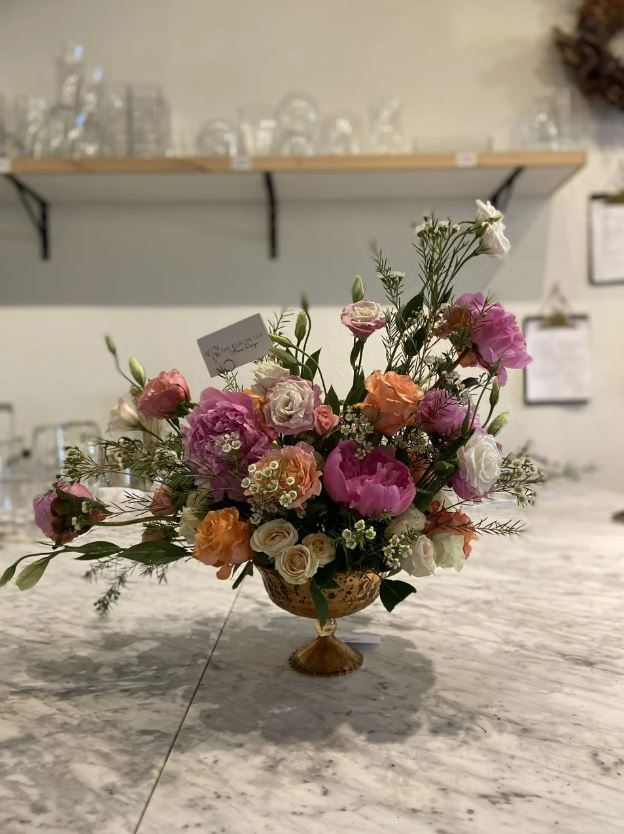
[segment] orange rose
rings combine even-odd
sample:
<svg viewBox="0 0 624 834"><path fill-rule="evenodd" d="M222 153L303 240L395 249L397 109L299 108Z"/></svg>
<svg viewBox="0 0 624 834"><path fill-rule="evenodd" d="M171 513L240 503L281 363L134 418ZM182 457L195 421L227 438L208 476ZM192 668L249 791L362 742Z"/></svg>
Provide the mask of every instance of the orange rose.
<svg viewBox="0 0 624 834"><path fill-rule="evenodd" d="M238 510L230 507L218 510L210 511L197 527L193 557L206 564L218 567L217 578L226 579L230 577L233 566L239 564L252 558L253 554L250 546L251 524L247 521L240 521Z"/></svg>
<svg viewBox="0 0 624 834"><path fill-rule="evenodd" d="M471 541L476 540L478 536L474 529L471 518L466 514L460 511L450 511L443 509L439 509L429 516L429 518L423 532L427 536L431 537L438 533L462 536L464 555L467 559L471 552Z"/></svg>
<svg viewBox="0 0 624 834"><path fill-rule="evenodd" d="M375 371L365 380L365 386L368 393L363 403L365 416L374 426L376 430L386 435L392 435L403 428L414 424L420 403L424 396L424 392L410 377L391 372L382 373Z"/></svg>
<svg viewBox="0 0 624 834"><path fill-rule="evenodd" d="M246 489L245 496L276 502L280 495L290 495L290 501L285 505L292 509L301 509L309 499L320 494L321 486L314 449L308 444L300 442L293 446L287 446L271 450L250 467L250 477L255 491L250 488ZM277 489L268 488L271 483L277 483Z"/></svg>

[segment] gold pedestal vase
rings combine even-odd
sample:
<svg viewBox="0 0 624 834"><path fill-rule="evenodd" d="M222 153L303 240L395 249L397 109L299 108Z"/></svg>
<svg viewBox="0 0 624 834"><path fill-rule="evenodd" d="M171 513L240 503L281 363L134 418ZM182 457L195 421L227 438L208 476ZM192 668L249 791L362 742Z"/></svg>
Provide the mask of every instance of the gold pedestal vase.
<svg viewBox="0 0 624 834"><path fill-rule="evenodd" d="M275 569L258 566L269 598L279 607L295 615L316 620L315 624L317 635L315 639L293 652L288 659L292 668L305 674L326 676L347 674L359 668L363 661L362 654L335 637L336 619L358 612L372 603L379 595L381 578L373 572L359 573L338 572L333 577L338 587L322 591L328 602L328 620L323 626L318 622L310 592L310 583L295 585L287 583Z"/></svg>

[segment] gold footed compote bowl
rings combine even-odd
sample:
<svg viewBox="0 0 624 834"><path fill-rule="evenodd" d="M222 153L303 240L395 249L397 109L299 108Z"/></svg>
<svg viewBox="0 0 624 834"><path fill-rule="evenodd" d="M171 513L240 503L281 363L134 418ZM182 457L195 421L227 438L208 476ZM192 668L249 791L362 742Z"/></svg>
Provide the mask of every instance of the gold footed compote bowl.
<svg viewBox="0 0 624 834"><path fill-rule="evenodd" d="M336 619L358 612L372 603L379 596L380 578L376 573L336 573L334 579L338 587L323 591L328 603L329 618L323 626L317 621L308 583L297 585L287 583L275 569L259 566L266 590L270 598L278 607L295 615L315 620L316 638L292 653L288 659L292 668L305 674L326 676L348 674L359 668L363 661L362 654L335 637Z"/></svg>

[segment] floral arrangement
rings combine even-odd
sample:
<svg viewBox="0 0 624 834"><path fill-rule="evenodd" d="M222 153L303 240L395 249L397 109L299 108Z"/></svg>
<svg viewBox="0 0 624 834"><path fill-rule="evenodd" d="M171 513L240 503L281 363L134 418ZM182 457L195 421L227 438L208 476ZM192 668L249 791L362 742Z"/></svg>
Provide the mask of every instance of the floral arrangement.
<svg viewBox="0 0 624 834"><path fill-rule="evenodd" d="M350 387L340 395L322 374L321 349L310 349L312 321L306 300L288 336L289 315L283 313L270 323L271 353L255 363L251 387L241 388L235 372L222 373L223 388L209 387L194 402L187 382L176 369L148 379L138 360L130 359L128 376L121 368L114 343L106 340L117 367L130 385L130 394L113 409L110 429L122 430L124 435L100 439L97 457L75 448L67 450L64 470L48 494L34 499L35 522L54 544L20 569L16 582L22 590L34 586L50 563L64 553L91 564L88 577L110 572L113 581L95 605L105 613L135 570L164 579L171 564L193 558L215 569L217 578L238 584L257 567L276 570L286 584L308 585L319 621L327 618L326 591L335 586L336 572L372 572L381 577L380 599L389 611L416 588L394 577L402 571L413 577L429 577L439 568L460 571L481 534L513 535L522 529L518 521L473 521L466 509L498 490L515 495L520 505L532 501L542 474L528 457L504 456L497 438L509 415L495 412L509 370L524 368L530 361L517 320L498 303L478 292L454 297L454 279L469 260L483 255L504 256L509 248L502 216L490 205L477 201L476 219L457 223L429 217L415 230L420 279L417 291L408 294L406 274L393 270L380 252L375 267L387 304L366 299L361 277L354 278L351 302L342 310L341 321L353 336ZM103 502L85 485L113 472L128 470L156 485L153 493L114 504ZM109 541L74 541L92 528L114 528L140 524L143 540L127 548ZM365 369L364 357L369 339L383 339L385 369ZM9 582L19 563L7 568L0 582Z"/></svg>

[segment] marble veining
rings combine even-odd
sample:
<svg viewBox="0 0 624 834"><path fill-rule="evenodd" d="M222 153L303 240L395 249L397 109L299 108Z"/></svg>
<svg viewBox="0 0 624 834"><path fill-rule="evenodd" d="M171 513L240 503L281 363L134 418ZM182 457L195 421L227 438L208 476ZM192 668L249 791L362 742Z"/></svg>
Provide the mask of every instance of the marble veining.
<svg viewBox="0 0 624 834"><path fill-rule="evenodd" d="M546 494L538 507L527 512L532 531L515 542L481 539L462 575L444 574L416 582L419 592L389 616L378 603L344 622L342 629L380 634L381 647L366 654L364 667L353 676L324 680L296 675L285 663L290 650L309 638L312 624L271 607L259 579L246 580L236 598L197 564L178 569L167 588L137 585L104 625L91 614L92 593L81 587L77 565L32 592L2 597L2 713L0 717L0 831L4 834L27 831L168 834L197 831L203 834L330 834L334 832L434 834L554 834L621 833L624 816L624 675L622 583L624 576L624 528L609 521L624 500L613 493L590 492L584 485ZM209 665L205 663L225 621ZM487 513L504 515L508 507L494 508ZM166 753L176 740L159 778Z"/></svg>

